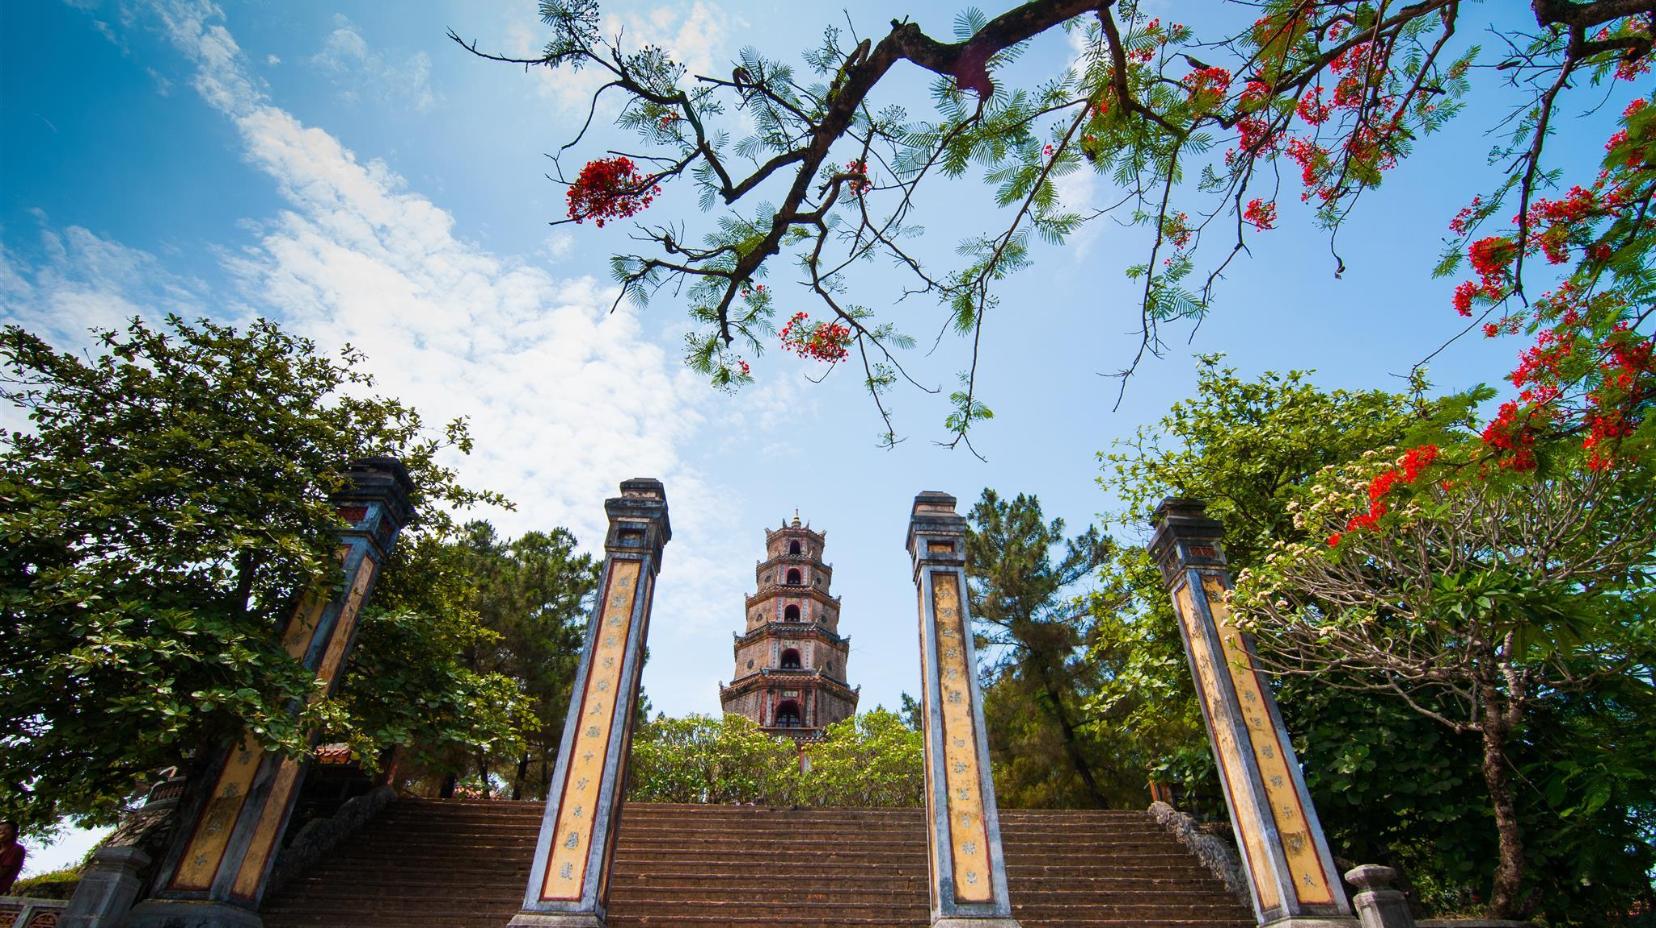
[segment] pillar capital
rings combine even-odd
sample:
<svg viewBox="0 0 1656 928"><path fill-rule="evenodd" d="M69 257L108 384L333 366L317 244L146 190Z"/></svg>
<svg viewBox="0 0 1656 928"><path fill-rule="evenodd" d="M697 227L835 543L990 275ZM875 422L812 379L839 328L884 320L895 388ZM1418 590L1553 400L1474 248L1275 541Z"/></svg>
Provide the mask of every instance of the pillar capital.
<svg viewBox="0 0 1656 928"><path fill-rule="evenodd" d="M672 538L664 487L661 481L651 478L632 478L621 483L621 495L605 500L605 510L610 522L605 541L606 555L646 557L650 564L652 577L658 571L665 544Z"/></svg>
<svg viewBox="0 0 1656 928"><path fill-rule="evenodd" d="M915 496L906 538L906 546L911 556L916 577L924 566L965 567L964 537L967 529L967 520L956 512L956 497L940 491L925 491Z"/></svg>
<svg viewBox="0 0 1656 928"><path fill-rule="evenodd" d="M1226 563L1221 544L1223 524L1205 515L1205 502L1182 498L1166 498L1156 509L1153 516L1154 531L1148 550L1162 571L1165 581L1171 588L1186 569L1194 568L1205 571L1224 571Z"/></svg>
<svg viewBox="0 0 1656 928"><path fill-rule="evenodd" d="M340 516L349 526L343 534L348 538L366 540L377 560L383 560L401 529L413 518L414 510L411 499L414 489L409 473L400 460L385 455L357 459L346 467L346 484L330 497Z"/></svg>

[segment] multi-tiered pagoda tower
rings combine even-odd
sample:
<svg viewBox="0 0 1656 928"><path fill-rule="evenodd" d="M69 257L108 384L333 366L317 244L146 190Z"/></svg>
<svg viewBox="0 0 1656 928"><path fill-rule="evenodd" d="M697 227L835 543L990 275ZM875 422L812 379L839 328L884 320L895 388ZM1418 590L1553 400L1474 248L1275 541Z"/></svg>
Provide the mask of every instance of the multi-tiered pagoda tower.
<svg viewBox="0 0 1656 928"><path fill-rule="evenodd" d="M805 738L818 736L824 727L855 714L859 691L846 683L849 639L838 635L840 598L830 595L832 569L821 560L826 534L801 525L797 512L791 523L766 532L766 559L756 565L757 592L747 598L745 631L734 638L735 670L731 684L721 687L721 702L725 713L744 715L770 733Z"/></svg>

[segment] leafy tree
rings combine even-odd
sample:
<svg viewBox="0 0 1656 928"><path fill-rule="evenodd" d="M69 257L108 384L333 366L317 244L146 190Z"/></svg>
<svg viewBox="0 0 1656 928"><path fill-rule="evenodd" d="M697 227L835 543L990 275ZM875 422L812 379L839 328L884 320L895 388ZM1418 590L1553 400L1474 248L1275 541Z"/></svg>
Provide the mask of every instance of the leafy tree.
<svg viewBox="0 0 1656 928"><path fill-rule="evenodd" d="M0 329L0 396L28 415L29 429L4 434L0 463L0 812L43 826L67 815L89 823L111 821L139 779L246 728L271 748L298 755L314 728L358 734L360 722L335 700L311 701L315 680L279 647L278 631L298 593L340 581L335 551L342 524L328 498L345 484L347 464L366 455L391 454L405 462L416 482L420 519L409 528L408 543L445 526L444 507L504 500L462 487L436 457L442 449L471 450L463 421L450 422L441 437L430 437L415 410L377 395L350 348L333 358L262 319L243 329L170 317L157 328L136 319L123 331L98 331L96 355L58 351L18 326Z"/></svg>
<svg viewBox="0 0 1656 928"><path fill-rule="evenodd" d="M1091 689L1081 658L1088 634L1087 612L1076 607L1071 590L1109 556L1112 545L1091 526L1075 537L1065 538L1063 519L1045 521L1037 498L1022 494L1008 501L987 487L968 515L966 543L970 608L982 646L980 672L985 678L985 715L995 767L1009 805L1110 805L1121 784L1102 782L1098 744L1088 733L1082 702ZM1039 707L1038 718L1025 713L1031 703Z"/></svg>
<svg viewBox="0 0 1656 928"><path fill-rule="evenodd" d="M657 717L634 733L627 798L633 801L711 803L750 803L781 806L840 807L919 806L923 797L923 744L921 732L906 725L898 715L879 708L829 726L819 741L799 743L765 734L752 720L733 714L717 719L696 714L682 718Z"/></svg>
<svg viewBox="0 0 1656 928"><path fill-rule="evenodd" d="M344 693L356 711L381 726L380 742L405 746L403 770L411 776L473 781L478 794L489 795L497 782L506 784L512 798L539 797L552 774L585 626L585 608L598 579L596 561L576 551L576 539L566 530L531 532L509 542L499 539L488 522L470 522L451 535L424 538L395 552L368 615ZM430 700L410 701L404 693L432 693Z"/></svg>
<svg viewBox="0 0 1656 928"><path fill-rule="evenodd" d="M1305 372L1267 373L1249 382L1215 356L1200 357L1196 394L1100 457L1105 470L1099 482L1124 502L1123 521L1144 527L1158 502L1171 495L1202 499L1224 527L1224 551L1235 572L1259 564L1274 547L1306 538L1294 521L1294 508L1324 468L1357 460L1375 448L1397 444L1415 428L1463 408L1447 400L1424 401L1382 391L1320 390ZM1335 852L1350 860L1391 863L1401 868L1425 903L1450 910L1463 910L1473 887L1485 879L1494 844L1464 822L1481 814L1486 804L1478 785L1477 745L1405 710L1343 690L1337 672L1314 678L1287 677L1273 682L1309 788ZM1162 736L1149 747L1159 777L1185 785L1183 804L1222 818L1210 753L1191 686L1182 641L1160 573L1140 547L1125 551L1114 569L1132 593L1126 609L1110 604L1091 656L1104 680L1092 710L1115 717L1111 739L1134 745L1148 732Z"/></svg>
<svg viewBox="0 0 1656 928"><path fill-rule="evenodd" d="M907 726L897 714L878 708L828 726L821 740L805 744L799 794L801 805L847 807L892 807L919 806L924 802L924 744L922 731Z"/></svg>
<svg viewBox="0 0 1656 928"><path fill-rule="evenodd" d="M1513 769L1524 762L1532 718L1551 713L1551 725L1595 731L1611 738L1611 755L1587 744L1547 759L1567 771L1550 785L1560 818L1597 813L1618 789L1631 789L1649 817L1648 777L1618 761L1623 743L1649 744L1656 639L1646 618L1656 599L1656 500L1649 465L1596 466L1587 453L1555 454L1544 472L1515 473L1488 466L1476 437L1449 432L1443 445L1419 445L1400 456L1372 453L1360 461L1325 473L1296 519L1311 538L1281 547L1243 575L1236 601L1261 641L1262 664L1277 673L1309 675L1397 701L1451 732L1478 738L1482 784L1492 813L1498 851L1489 908L1497 918L1527 914L1538 902L1530 894L1520 783ZM1656 846L1625 817L1611 833L1640 846L1645 869L1656 862Z"/></svg>
<svg viewBox="0 0 1656 928"><path fill-rule="evenodd" d="M667 48L628 46L621 35L606 35L597 0L546 0L540 10L551 35L541 56L523 59L487 54L449 33L473 53L526 66L601 72L599 95L618 92L617 126L637 139L633 148L566 169L561 156L582 149L592 120L553 157L553 179L568 187L568 223L636 217L674 187L688 184L715 218L693 234L679 224L639 224L633 237L647 247L611 260L622 298L642 302L663 291L686 300L694 328L687 340L687 362L723 388L753 379L743 353L763 350L779 300L761 281L776 259L797 263L822 320L795 312L783 330L782 346L825 364L855 361L883 421L885 441L897 440L884 394L909 376L900 355L913 342L873 307L891 303L858 288L861 262L886 258L909 276L903 291L936 297L949 326L971 343L944 425L958 444L989 412L977 391L978 350L1004 281L1031 262L1037 239L1056 245L1085 224L1110 218L1141 227L1144 246L1128 274L1140 287L1138 346L1123 376L1163 347L1162 326L1203 318L1228 265L1277 223L1285 166L1331 239L1365 193L1478 94L1499 87L1520 105L1486 117L1494 140L1490 185L1451 220L1442 275L1469 259L1476 276L1457 292L1455 307L1502 332L1559 335L1601 349L1622 322L1637 331L1651 302L1648 212L1656 181L1650 149L1656 108L1639 99L1623 114L1601 178L1567 177L1548 141L1568 125L1573 95L1597 104L1606 82L1639 80L1650 71L1655 14L1645 2L1540 0L1531 4L1532 32L1519 20L1501 23L1502 43L1490 51L1472 43L1471 3L1429 0L1398 6L1355 0L1270 0L1205 12L1198 27L1163 21L1135 0L1029 0L993 17L968 9L956 18L953 41L935 38L907 19L895 19L883 35L829 27L799 68L760 49L744 48L729 75L689 74ZM976 169L998 214L992 228L958 243L959 265L935 270L916 241L921 190ZM1033 37L1068 30L1079 53L1044 65L1047 78L1031 88L1010 88L1002 75ZM935 114L915 117L885 90L911 67L929 73ZM1526 294L1542 254L1551 263L1575 262L1569 286L1531 303ZM1090 169L1114 186L1095 205L1063 201L1060 180ZM1551 405L1561 419L1538 425L1587 428L1591 403ZM1564 366L1565 386L1593 392L1593 374ZM1555 200L1546 193L1573 180L1579 184ZM1619 339L1649 346L1648 334Z"/></svg>

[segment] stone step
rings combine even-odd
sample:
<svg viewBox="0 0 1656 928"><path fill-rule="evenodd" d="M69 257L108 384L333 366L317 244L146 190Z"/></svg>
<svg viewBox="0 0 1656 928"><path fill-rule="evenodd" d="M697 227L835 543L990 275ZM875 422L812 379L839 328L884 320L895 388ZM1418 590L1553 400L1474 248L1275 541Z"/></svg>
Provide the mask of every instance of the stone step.
<svg viewBox="0 0 1656 928"><path fill-rule="evenodd" d="M727 928L925 928L929 919L925 821L920 810L859 810L629 804L624 810L610 893L610 928L723 926ZM401 800L303 875L266 900L265 928L502 928L520 905L543 809L543 803ZM1016 916L1028 928L1253 928L1249 913L1202 865L1141 812L1009 810L1002 815L1010 889Z"/></svg>

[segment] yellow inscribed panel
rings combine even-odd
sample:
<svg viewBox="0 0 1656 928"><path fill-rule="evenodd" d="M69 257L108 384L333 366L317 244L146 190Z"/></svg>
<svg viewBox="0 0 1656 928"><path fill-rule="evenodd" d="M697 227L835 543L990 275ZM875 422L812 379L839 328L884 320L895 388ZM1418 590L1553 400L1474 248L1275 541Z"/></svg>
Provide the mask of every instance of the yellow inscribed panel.
<svg viewBox="0 0 1656 928"><path fill-rule="evenodd" d="M601 782L611 746L609 735L619 701L629 700L622 692L622 672L640 571L638 560L613 561L609 583L603 597L578 718L570 721L577 726L560 798L554 833L540 895L543 900L578 900L585 880Z"/></svg>
<svg viewBox="0 0 1656 928"><path fill-rule="evenodd" d="M328 684L333 682L339 671L363 602L376 572L373 564L365 560L359 570L333 629L332 636L318 669L318 678Z"/></svg>
<svg viewBox="0 0 1656 928"><path fill-rule="evenodd" d="M237 873L233 886L233 895L250 899L255 896L268 858L278 837L280 825L290 797L302 769L301 765L290 758L282 758L269 797L262 807L261 815L247 852Z"/></svg>
<svg viewBox="0 0 1656 928"><path fill-rule="evenodd" d="M1189 585L1181 585L1175 595L1181 622L1184 626L1196 672L1197 688L1212 723L1210 729L1219 759L1225 789L1234 812L1249 871L1262 911L1277 908L1281 902L1277 881L1272 874L1261 835L1262 811L1258 807L1241 759L1240 750L1232 734L1220 689L1219 675L1215 671L1214 658L1196 615Z"/></svg>
<svg viewBox="0 0 1656 928"><path fill-rule="evenodd" d="M984 802L976 749L977 740L970 688L972 668L968 665L964 636L969 633L962 614L957 578L953 573L939 572L932 574L943 734L947 817L949 822L956 899L965 902L988 902L993 896L987 829L983 818Z"/></svg>
<svg viewBox="0 0 1656 928"><path fill-rule="evenodd" d="M208 890L222 861L225 848L245 802L248 790L264 752L253 734L245 732L243 741L228 757L215 782L210 798L197 821L196 826L171 882L171 888L182 890Z"/></svg>
<svg viewBox="0 0 1656 928"><path fill-rule="evenodd" d="M1261 775L1283 851L1288 862L1299 902L1312 904L1333 902L1332 892L1307 824L1304 806L1288 765L1287 752L1266 709L1264 686L1253 665L1251 656L1239 632L1229 621L1224 588L1216 578L1205 577L1203 583L1231 674L1250 740L1252 753Z"/></svg>

